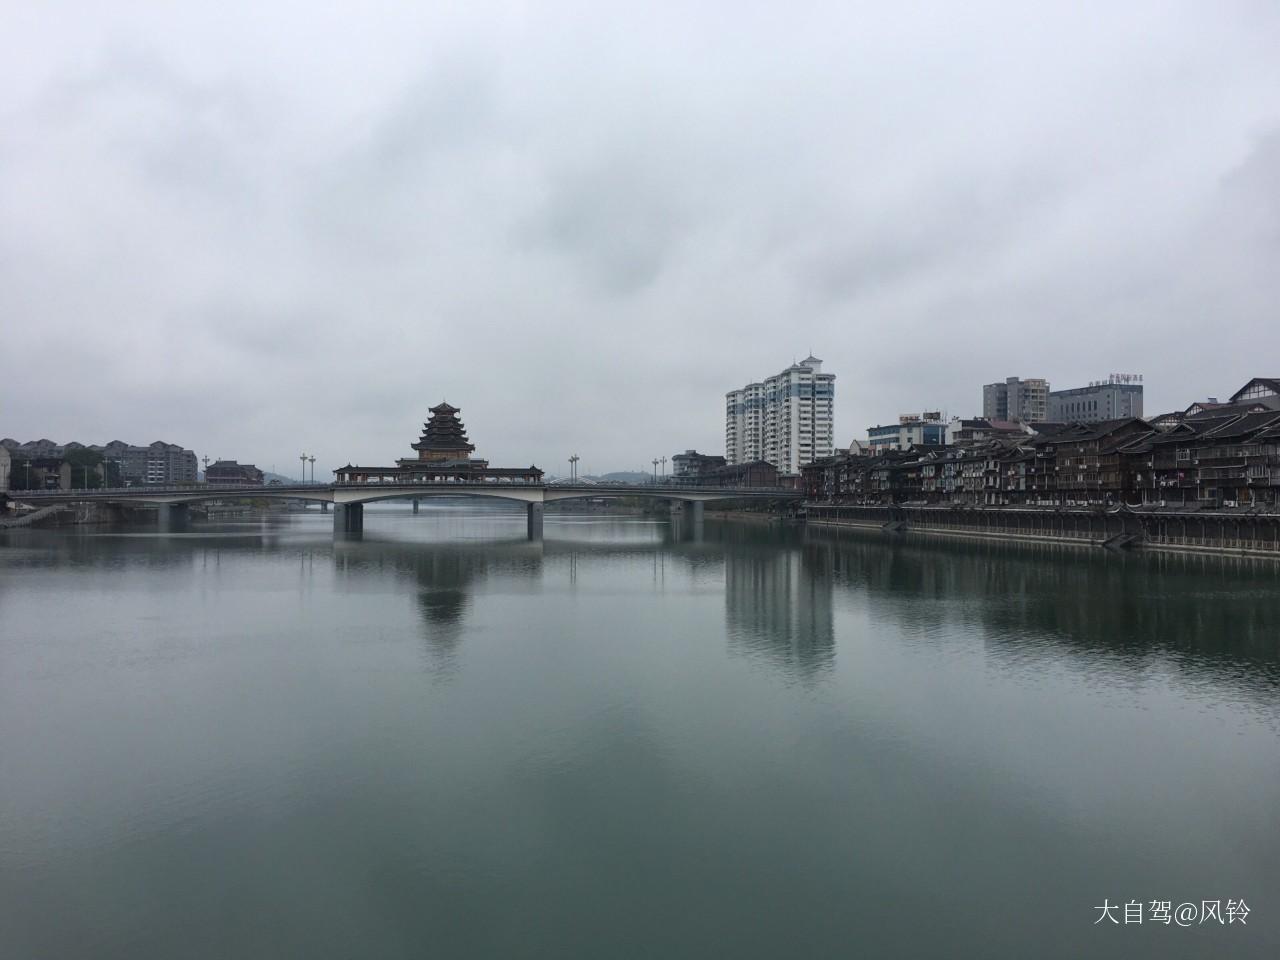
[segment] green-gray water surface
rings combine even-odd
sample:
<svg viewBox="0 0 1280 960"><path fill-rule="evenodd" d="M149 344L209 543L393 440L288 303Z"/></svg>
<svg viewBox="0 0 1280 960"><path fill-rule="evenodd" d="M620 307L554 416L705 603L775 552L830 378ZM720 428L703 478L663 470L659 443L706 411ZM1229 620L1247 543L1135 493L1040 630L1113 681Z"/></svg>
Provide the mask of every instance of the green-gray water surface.
<svg viewBox="0 0 1280 960"><path fill-rule="evenodd" d="M892 538L827 529L710 521L695 535L643 517L548 515L544 543L525 541L522 516L451 506L412 515L405 506L368 511L363 539L333 542L328 517L314 513L157 533L145 529L26 531L0 535L0 958L836 957L1276 957L1280 951L1280 573L1276 564ZM1152 921L1150 903L1245 900L1247 923ZM1141 901L1145 922L1112 924L1097 907Z"/></svg>

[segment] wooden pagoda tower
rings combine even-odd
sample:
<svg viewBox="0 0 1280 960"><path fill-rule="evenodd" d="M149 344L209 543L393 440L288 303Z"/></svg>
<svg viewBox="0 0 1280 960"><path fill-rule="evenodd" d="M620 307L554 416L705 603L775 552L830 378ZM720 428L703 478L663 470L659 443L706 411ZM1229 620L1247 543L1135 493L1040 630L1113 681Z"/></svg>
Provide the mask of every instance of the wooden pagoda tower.
<svg viewBox="0 0 1280 960"><path fill-rule="evenodd" d="M443 402L429 409L430 418L423 426L423 432L418 442L410 446L418 452L417 462L468 461L476 446L468 441L465 427L458 416L460 409ZM416 462L412 459L401 462L410 467Z"/></svg>
<svg viewBox="0 0 1280 960"><path fill-rule="evenodd" d="M460 409L443 402L429 409L429 419L424 423L420 440L410 445L418 456L396 460L395 467L371 467L348 464L335 470L335 481L340 484L370 484L509 483L541 483L543 472L535 466L524 468L491 468L487 460L472 457L476 446L469 441L465 427L459 417Z"/></svg>

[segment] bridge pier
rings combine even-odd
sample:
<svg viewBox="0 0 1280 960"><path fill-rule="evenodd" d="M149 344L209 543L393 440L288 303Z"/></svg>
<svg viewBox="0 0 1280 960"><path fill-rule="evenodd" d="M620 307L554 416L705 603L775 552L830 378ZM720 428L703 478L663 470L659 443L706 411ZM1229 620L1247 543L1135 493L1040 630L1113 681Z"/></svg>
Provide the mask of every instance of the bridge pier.
<svg viewBox="0 0 1280 960"><path fill-rule="evenodd" d="M541 540L543 536L544 503L540 502L529 502L527 509L527 533L530 540Z"/></svg>
<svg viewBox="0 0 1280 960"><path fill-rule="evenodd" d="M329 511L329 503L325 501L321 501L320 506L322 514Z"/></svg>
<svg viewBox="0 0 1280 960"><path fill-rule="evenodd" d="M356 503L348 504L334 504L333 530L335 535L361 533L363 529L363 504Z"/></svg>
<svg viewBox="0 0 1280 960"><path fill-rule="evenodd" d="M415 498L412 501L412 510L413 514L419 514L419 500Z"/></svg>
<svg viewBox="0 0 1280 960"><path fill-rule="evenodd" d="M701 540L703 534L705 514L704 503L700 501L673 501L673 507L672 520L677 536L681 539Z"/></svg>
<svg viewBox="0 0 1280 960"><path fill-rule="evenodd" d="M157 526L162 531L172 531L186 527L189 521L189 506L185 503L162 503L157 505Z"/></svg>

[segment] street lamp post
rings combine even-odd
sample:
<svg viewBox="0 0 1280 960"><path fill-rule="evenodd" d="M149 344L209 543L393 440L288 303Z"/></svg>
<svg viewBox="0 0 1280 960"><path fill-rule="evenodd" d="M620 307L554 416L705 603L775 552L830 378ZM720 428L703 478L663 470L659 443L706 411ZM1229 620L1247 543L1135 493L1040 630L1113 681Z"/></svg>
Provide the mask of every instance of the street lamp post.
<svg viewBox="0 0 1280 960"><path fill-rule="evenodd" d="M304 485L306 482L306 468L307 454L303 453L299 456L302 463L302 475L301 480Z"/></svg>
<svg viewBox="0 0 1280 960"><path fill-rule="evenodd" d="M577 454L569 456L569 461L571 469L571 480L576 481L577 477L577 464L580 458Z"/></svg>
<svg viewBox="0 0 1280 960"><path fill-rule="evenodd" d="M667 460L668 459L664 456L660 458L662 466L662 476L665 481L666 475L665 468Z"/></svg>
<svg viewBox="0 0 1280 960"><path fill-rule="evenodd" d="M658 478L657 470L659 462L659 458L654 458L652 461L654 471L653 476L653 480L654 484L657 484Z"/></svg>
<svg viewBox="0 0 1280 960"><path fill-rule="evenodd" d="M312 455L307 459L311 466L311 483L314 484L315 482L314 470L314 466L316 458Z"/></svg>

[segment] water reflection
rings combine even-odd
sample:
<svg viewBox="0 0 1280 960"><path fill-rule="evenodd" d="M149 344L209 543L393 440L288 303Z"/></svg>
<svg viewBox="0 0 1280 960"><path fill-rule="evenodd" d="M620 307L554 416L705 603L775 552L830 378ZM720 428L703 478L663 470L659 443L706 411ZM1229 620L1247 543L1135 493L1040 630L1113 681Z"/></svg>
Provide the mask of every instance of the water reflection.
<svg viewBox="0 0 1280 960"><path fill-rule="evenodd" d="M1046 644L1079 657L1107 656L1112 666L1140 673L1157 661L1202 679L1205 671L1272 695L1280 683L1280 565L1270 560L1154 554L1130 554L1063 546L895 537L889 534L817 526L806 529L805 543L827 549L836 589L863 592L876 616L902 625L906 634L927 643L946 636L980 636L994 662L1024 667L1028 658L1044 658Z"/></svg>
<svg viewBox="0 0 1280 960"><path fill-rule="evenodd" d="M333 552L335 575L339 585L361 579L376 583L389 577L413 583L424 648L431 671L446 676L457 670L457 656L466 628L473 595L490 579L504 577L533 582L541 579L543 562L542 545L519 539L435 543L418 541L378 540L363 538L337 540Z"/></svg>
<svg viewBox="0 0 1280 960"><path fill-rule="evenodd" d="M721 549L725 562L725 599L726 625L731 652L766 662L790 678L812 683L830 673L835 660L835 634L832 598L832 551L825 545L805 542L792 527L711 523L706 538Z"/></svg>
<svg viewBox="0 0 1280 960"><path fill-rule="evenodd" d="M362 541L334 543L328 517L207 527L168 537L51 531L0 537L0 773L0 957L406 956L406 944L431 943L440 956L590 956L619 938L661 956L842 956L855 941L871 956L1167 956L1173 940L1092 927L1092 906L1106 896L1245 896L1258 912L1250 927L1175 931L1186 955L1277 956L1262 907L1277 900L1277 567L866 535L820 528L707 521L701 536L681 537L661 524L605 517L548 520L544 543L525 541L522 518L473 513L413 518L407 511L368 515Z"/></svg>
<svg viewBox="0 0 1280 960"><path fill-rule="evenodd" d="M409 584L425 656L435 671L454 670L478 594L498 580L530 593L542 590L551 571L573 590L596 588L606 574L633 591L723 591L724 628L730 652L768 665L785 679L813 683L832 673L836 657L836 605L864 601L873 621L892 623L909 641L938 646L957 636L980 638L993 664L1019 669L1049 656L1104 657L1134 676L1159 666L1202 680L1216 677L1272 697L1280 684L1280 566L1273 561L1173 555L1120 554L1069 547L904 537L830 527L708 521L704 524L667 524L604 516L550 520L543 543L525 540L517 524L457 517L444 526L396 520L356 541L332 540L328 519L271 516L233 524L198 525L190 532L163 536L145 528L17 531L0 536L0 604L10 583L3 574L27 571L118 572L139 589L187 582L223 568L241 570L291 554L308 589L322 589L314 570L331 569L339 590L378 590L388 580Z"/></svg>

